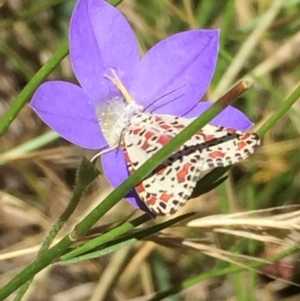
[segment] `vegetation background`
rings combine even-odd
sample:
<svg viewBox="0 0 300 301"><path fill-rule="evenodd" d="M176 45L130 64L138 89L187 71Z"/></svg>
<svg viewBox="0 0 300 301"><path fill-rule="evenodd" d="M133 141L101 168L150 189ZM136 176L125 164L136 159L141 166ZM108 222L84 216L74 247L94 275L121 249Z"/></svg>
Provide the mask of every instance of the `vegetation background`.
<svg viewBox="0 0 300 301"><path fill-rule="evenodd" d="M288 236L293 242L299 240L296 226L269 232L264 241L262 229L249 227L241 235L216 234L214 226L203 229L187 227L187 220L106 256L70 265L55 264L38 274L23 300L47 300L51 301L78 300L150 300L153 293L174 286L181 292L164 300L201 300L205 301L232 300L298 300L297 254L284 262L259 271L249 270L220 277L209 276L205 281L192 281L193 277L206 273L216 266L221 270L227 266L224 261L238 262L244 266L246 258L235 258L221 252L237 246L236 253L262 258L281 249L278 245L271 244L273 238L285 244ZM300 0L286 0L125 0L117 7L124 13L136 32L143 53L164 37L180 31L196 28L221 28L221 48L217 69L206 99L217 99L240 78L248 77L253 87L234 104L249 116L256 124L256 129L282 106L283 102L300 83ZM30 108L25 106L0 140L0 288L34 259L46 233L70 200L76 177L76 170L86 152L65 141L49 130ZM300 191L300 158L299 154L300 102L296 102L291 110L265 135L263 146L246 161L232 168L226 181L216 189L189 202L179 213L198 212L191 219L218 214L271 208L281 206L280 210L267 210L255 215L263 217L267 221L284 212L285 207L299 203ZM10 107L16 97L33 76L68 38L68 24L76 0L1 0L0 8L0 117ZM112 189L101 174L89 189L62 233L68 233L79 220L96 206ZM128 219L141 214L123 200L110 210L99 222L91 235L99 235ZM57 66L47 79L62 79L76 83L68 57ZM239 244L244 236L259 235L261 242L248 241L244 244ZM201 244L188 246L181 240L192 238ZM148 226L163 221L162 217L155 221L149 221ZM227 229L228 225L219 225L218 229ZM190 285L183 285L187 279L191 279ZM298 212L296 205L291 212ZM204 249L203 244L211 249Z"/></svg>

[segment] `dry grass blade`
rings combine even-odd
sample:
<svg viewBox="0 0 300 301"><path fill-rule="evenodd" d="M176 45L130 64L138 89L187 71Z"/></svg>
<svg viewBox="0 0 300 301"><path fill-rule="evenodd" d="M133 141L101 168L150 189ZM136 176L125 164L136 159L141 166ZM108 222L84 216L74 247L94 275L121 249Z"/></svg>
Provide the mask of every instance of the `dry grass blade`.
<svg viewBox="0 0 300 301"><path fill-rule="evenodd" d="M216 99L220 97L232 84L238 74L245 64L245 62L251 54L254 48L259 43L260 39L265 32L272 23L277 14L279 13L282 6L285 2L285 0L274 0L270 5L269 9L267 11L261 19L261 20L257 25L255 29L248 37L241 47L238 53L235 57L233 61L230 65L215 89L212 96L212 99Z"/></svg>
<svg viewBox="0 0 300 301"><path fill-rule="evenodd" d="M280 68L284 64L293 59L299 56L300 52L300 32L298 32L293 36L291 37L269 57L251 70L251 74L243 77L248 80L252 83L256 81L256 79L264 76L269 73L275 69Z"/></svg>
<svg viewBox="0 0 300 301"><path fill-rule="evenodd" d="M207 255L208 256L237 265L246 269L253 270L250 268L242 262L231 259L233 257L240 259L244 261L256 261L268 264L269 262L263 259L258 258L250 256L234 253L229 251L223 250L214 246L211 246L187 240L186 240L181 243L184 245L198 250L202 253Z"/></svg>
<svg viewBox="0 0 300 301"><path fill-rule="evenodd" d="M287 230L291 231L300 229L300 210L295 211L287 213L280 213L276 215L267 216L261 217L250 217L250 215L260 215L263 213L269 213L274 212L280 208L270 208L272 209L260 210L255 210L247 212L223 215L214 215L207 217L196 219L189 222L188 226L192 227L203 228L227 227L228 228L244 228L256 230ZM292 209L298 206L291 206ZM288 209L288 206L283 209Z"/></svg>
<svg viewBox="0 0 300 301"><path fill-rule="evenodd" d="M262 258L233 253L233 252L222 250L218 248L213 246L213 247L206 245L189 241L183 241L183 245L199 250L202 253L206 255L238 266L246 270L255 272L262 275L267 276L273 279L279 280L281 282L289 285L300 286L296 283L282 278L275 277L271 274L267 274L265 271L249 267L246 263L251 261L255 261L267 264L267 266L272 263ZM242 261L235 260L231 258L236 258Z"/></svg>
<svg viewBox="0 0 300 301"><path fill-rule="evenodd" d="M129 253L131 249L130 247L126 247L114 253L107 267L96 285L92 295L89 299L89 301L98 301L107 300L107 296L114 285L115 281L119 278L125 265L128 260Z"/></svg>
<svg viewBox="0 0 300 301"><path fill-rule="evenodd" d="M281 239L267 234L268 233L261 233L263 234L246 231L238 230L225 229L219 228L215 228L213 231L216 233L225 234L237 237L249 239L265 243L266 244L270 243L280 245L286 245L285 241Z"/></svg>

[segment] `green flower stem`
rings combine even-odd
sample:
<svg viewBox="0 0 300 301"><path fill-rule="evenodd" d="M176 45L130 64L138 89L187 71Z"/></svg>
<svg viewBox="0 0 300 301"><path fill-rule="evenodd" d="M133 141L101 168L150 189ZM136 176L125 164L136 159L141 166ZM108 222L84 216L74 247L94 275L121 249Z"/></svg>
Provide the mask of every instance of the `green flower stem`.
<svg viewBox="0 0 300 301"><path fill-rule="evenodd" d="M41 257L49 248L54 239L58 233L65 224L69 218L73 213L78 205L79 201L81 200L82 196L87 188L94 180L99 174L99 170L95 168L93 164L84 158L79 168L78 173L76 185L71 199L68 205L61 215L57 220L50 230L46 236L38 253L37 258ZM23 285L18 292L13 301L20 301L30 286L33 280L33 277Z"/></svg>
<svg viewBox="0 0 300 301"><path fill-rule="evenodd" d="M38 87L47 77L62 60L67 56L68 52L68 42L65 42L38 72L34 75L30 81L23 89L12 104L8 110L3 116L0 121L0 136L2 136L5 132L12 122L17 116L20 111L25 105L27 103L34 92Z"/></svg>
<svg viewBox="0 0 300 301"><path fill-rule="evenodd" d="M58 233L68 220L73 213L77 207L84 193L89 186L96 178L99 174L99 170L89 161L85 158L84 158L79 168L78 172L76 185L71 199L69 203L66 208L50 230L44 241L40 250L38 256L42 254L47 250L48 250L51 244Z"/></svg>
<svg viewBox="0 0 300 301"><path fill-rule="evenodd" d="M116 251L125 246L128 246L134 243L160 231L166 229L175 224L181 221L194 215L194 213L189 213L182 215L159 224L155 225L143 230L138 231L125 237L122 237L114 241L108 242L104 247L99 250L83 255L66 260L63 260L62 264L71 264L86 260L97 258L111 253Z"/></svg>
<svg viewBox="0 0 300 301"><path fill-rule="evenodd" d="M169 289L162 292L157 293L154 297L147 301L159 301L165 298L176 294L183 290L201 282L216 277L224 276L230 274L241 272L246 269L242 266L234 265L230 265L222 268L217 268L213 269L206 273L202 273L195 277L186 280L181 283L181 285L177 285ZM269 264L280 260L290 255L298 252L300 247L298 243L298 245L294 246L289 249L267 258L265 258L265 261L254 261L248 264L249 270L253 270L261 267L266 265L266 261Z"/></svg>
<svg viewBox="0 0 300 301"><path fill-rule="evenodd" d="M57 258L64 253L64 252L72 243L67 236L66 238L62 240L54 247L50 249L44 254L29 265L22 271L17 275L8 283L0 289L0 300L2 301L22 285L29 280L36 274L44 268L50 264Z"/></svg>
<svg viewBox="0 0 300 301"><path fill-rule="evenodd" d="M119 5L123 0L110 0L108 1L111 5L115 6Z"/></svg>
<svg viewBox="0 0 300 301"><path fill-rule="evenodd" d="M113 239L129 231L150 220L152 218L147 214L145 214L131 221L124 223L121 225L113 229L108 232L101 235L95 238L76 248L65 255L64 254L61 258L62 261L76 257L81 254L85 253L96 248ZM69 235L72 237L72 234Z"/></svg>
<svg viewBox="0 0 300 301"><path fill-rule="evenodd" d="M175 150L192 136L218 114L235 99L231 97L232 92L223 97L202 114L199 118L195 119L192 123L160 150L156 153L133 174L127 179L104 200L88 215L80 222L76 228L77 234L79 237L84 235L102 216L120 200L125 196L127 192L135 186L162 162L168 158ZM0 300L4 300L8 296L36 274L63 254L73 241L69 235L62 239L59 243L50 249L42 256L36 259L0 290Z"/></svg>
<svg viewBox="0 0 300 301"><path fill-rule="evenodd" d="M257 132L260 136L264 136L278 121L293 105L300 97L300 84L292 93L283 103L281 107L274 113L272 115L258 130Z"/></svg>

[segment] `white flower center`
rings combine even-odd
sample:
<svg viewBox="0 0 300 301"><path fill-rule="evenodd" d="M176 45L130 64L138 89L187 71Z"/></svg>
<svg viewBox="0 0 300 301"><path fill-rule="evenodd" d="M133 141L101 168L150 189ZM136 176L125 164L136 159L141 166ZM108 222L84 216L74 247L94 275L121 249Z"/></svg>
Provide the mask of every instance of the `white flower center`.
<svg viewBox="0 0 300 301"><path fill-rule="evenodd" d="M101 104L96 108L96 112L101 129L104 136L106 140L110 147L115 147L119 145L121 141L122 130L126 127L131 117L137 112L141 111L142 107L136 104L136 103L131 97L131 96L114 71L112 69L113 77L107 76L118 88L124 97L112 97L108 100Z"/></svg>
<svg viewBox="0 0 300 301"><path fill-rule="evenodd" d="M114 97L107 101L106 101L104 105L99 105L96 109L97 114L100 127L105 138L110 147L114 147L120 143L122 132L127 125L130 119L136 112L140 110L140 107L134 103L129 104L121 97Z"/></svg>

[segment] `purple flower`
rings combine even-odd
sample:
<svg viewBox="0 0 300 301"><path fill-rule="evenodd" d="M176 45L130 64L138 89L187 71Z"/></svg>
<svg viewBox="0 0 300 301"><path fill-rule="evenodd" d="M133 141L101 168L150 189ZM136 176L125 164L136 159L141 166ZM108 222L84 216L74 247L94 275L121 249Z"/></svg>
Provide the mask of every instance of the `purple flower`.
<svg viewBox="0 0 300 301"><path fill-rule="evenodd" d="M212 104L205 102L198 102L203 96L208 87L214 72L218 54L219 30L192 30L175 34L160 42L150 49L144 57L140 59L138 44L134 34L128 23L119 11L104 1L100 0L79 0L74 10L70 25L70 56L74 72L81 87L67 82L59 81L52 81L42 84L36 92L30 104L44 122L64 138L75 144L88 149L101 149L107 147L109 142L105 138L117 129L119 123L112 119L114 126L106 125L107 117L103 123L101 114L109 111L114 116L120 117L122 110L126 110L121 92L111 80L115 73L136 103L145 108L149 112L190 117L198 116ZM102 155L102 163L104 171L112 186L116 187L128 177L128 172L122 151L112 151ZM252 124L247 117L230 106L213 120L214 124L245 130L249 128ZM126 197L132 205L141 208L141 203L135 192L131 191Z"/></svg>

